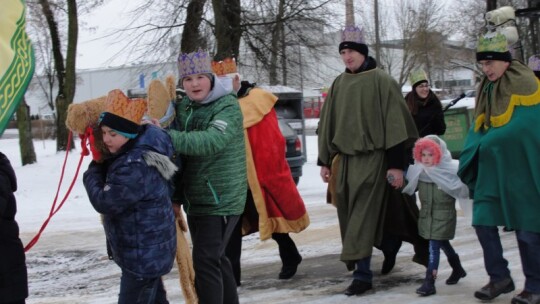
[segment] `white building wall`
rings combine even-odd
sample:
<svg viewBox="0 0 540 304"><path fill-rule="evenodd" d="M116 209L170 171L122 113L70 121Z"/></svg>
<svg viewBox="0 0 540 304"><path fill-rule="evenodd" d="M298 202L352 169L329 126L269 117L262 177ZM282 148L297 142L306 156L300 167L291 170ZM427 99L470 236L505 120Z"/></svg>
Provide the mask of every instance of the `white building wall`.
<svg viewBox="0 0 540 304"><path fill-rule="evenodd" d="M164 81L167 75L177 75L176 62L167 62L169 63L135 66L126 66L103 69L90 69L77 71L77 87L74 102L78 103L106 95L110 91L114 89L122 89L126 94L128 89L139 88L141 83L139 75L143 75L144 81L144 87L147 87L152 79L159 79ZM26 94L26 101L30 108L30 114L32 115L52 113L52 111L47 104L47 98L45 92L39 84L39 79L41 76L34 75ZM53 99L57 93L56 86L52 91Z"/></svg>

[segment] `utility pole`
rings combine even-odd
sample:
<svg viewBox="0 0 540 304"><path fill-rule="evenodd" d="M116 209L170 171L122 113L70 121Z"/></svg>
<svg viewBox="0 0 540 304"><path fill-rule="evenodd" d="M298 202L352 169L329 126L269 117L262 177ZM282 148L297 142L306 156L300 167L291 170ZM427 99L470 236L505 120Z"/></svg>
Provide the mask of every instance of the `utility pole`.
<svg viewBox="0 0 540 304"><path fill-rule="evenodd" d="M380 39L380 35L379 28L380 30L379 23L379 9L378 0L374 0L374 10L375 30L375 45L376 61L379 66L380 64Z"/></svg>
<svg viewBox="0 0 540 304"><path fill-rule="evenodd" d="M346 8L345 6L346 12L346 20L345 25L348 26L353 26L355 25L354 10L353 0L346 0Z"/></svg>

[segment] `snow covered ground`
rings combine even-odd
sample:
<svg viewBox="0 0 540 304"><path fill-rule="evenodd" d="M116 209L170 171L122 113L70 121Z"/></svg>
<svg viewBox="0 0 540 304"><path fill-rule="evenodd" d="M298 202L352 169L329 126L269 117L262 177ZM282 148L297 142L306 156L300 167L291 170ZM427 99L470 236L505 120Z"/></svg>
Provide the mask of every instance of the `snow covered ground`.
<svg viewBox="0 0 540 304"><path fill-rule="evenodd" d="M462 216L458 218L457 238L452 242L460 256L468 275L456 285L450 286L443 284L451 272L445 258L441 258L440 274L436 295L424 298L416 296L415 289L422 283L424 268L410 261L413 247L405 243L398 255L396 266L390 274L382 276L380 270L383 258L381 252L375 249L372 261L374 276L374 290L361 297L347 297L341 293L351 282L351 274L339 260L341 246L335 209L325 203L326 185L322 183L316 163L317 149L315 136L307 136L308 161L304 167L304 173L298 186L311 218L311 225L302 233L291 235L295 240L304 259L295 277L289 280L278 280L277 276L281 266L276 243L271 240L261 243L255 234L244 238L242 285L239 289L240 303L454 303L478 303L473 296L474 291L487 283L488 278L484 270L481 250L468 218ZM120 268L106 258L105 241L98 214L93 209L88 201L81 179L90 159L85 157L82 164L81 171L63 208L54 216L37 244L27 254L30 295L26 302L30 304L107 304L116 302L119 283ZM9 136L0 137L0 150L8 156L14 166L20 187L16 194L18 205L17 220L20 226L23 243L27 244L37 232L49 213L58 185L65 153L55 153L55 142L50 140L33 142L39 163L21 167L18 139L8 131ZM524 281L514 234L501 232L506 257L509 261L518 292L522 289ZM69 154L64 178L58 200L59 204L73 178L80 155L80 149L77 145L77 150ZM178 271L174 270L164 278L170 303L184 303L178 281ZM509 303L513 293L498 297L493 303ZM306 121L306 126L317 125L312 121Z"/></svg>

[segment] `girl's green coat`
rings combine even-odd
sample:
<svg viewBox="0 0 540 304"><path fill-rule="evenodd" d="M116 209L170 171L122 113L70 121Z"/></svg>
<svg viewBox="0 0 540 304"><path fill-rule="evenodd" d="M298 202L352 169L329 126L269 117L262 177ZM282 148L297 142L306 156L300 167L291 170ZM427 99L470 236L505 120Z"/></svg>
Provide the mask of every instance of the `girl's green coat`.
<svg viewBox="0 0 540 304"><path fill-rule="evenodd" d="M419 181L418 186L418 192L421 203L421 207L419 215L418 228L420 236L429 240L449 240L454 239L456 227L456 218L455 199L440 189L438 187L435 183L430 183Z"/></svg>

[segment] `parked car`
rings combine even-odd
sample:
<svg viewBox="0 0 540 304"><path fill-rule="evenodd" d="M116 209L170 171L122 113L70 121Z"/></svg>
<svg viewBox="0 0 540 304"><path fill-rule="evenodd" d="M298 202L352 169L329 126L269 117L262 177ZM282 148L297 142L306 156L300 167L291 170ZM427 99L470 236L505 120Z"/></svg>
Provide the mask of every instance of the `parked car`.
<svg viewBox="0 0 540 304"><path fill-rule="evenodd" d="M271 92L279 98L274 107L279 121L280 129L286 141L286 157L294 180L297 185L302 175L302 169L305 162L307 153L306 151L305 126L303 106L303 93L293 88L278 85L272 86L268 86L262 85L261 88Z"/></svg>
<svg viewBox="0 0 540 304"><path fill-rule="evenodd" d="M475 102L476 90L467 90L465 93L465 97L456 102L453 106L450 107L450 109L465 107L468 109L474 109L475 106ZM447 99L441 100L444 109L452 100L456 99L454 98L450 98L452 99Z"/></svg>
<svg viewBox="0 0 540 304"><path fill-rule="evenodd" d="M302 174L302 167L305 162L303 158L302 148L302 144L296 131L290 127L286 121L282 119L278 119L279 127L281 132L285 139L286 143L286 148L285 155L290 168L293 179L297 185Z"/></svg>

